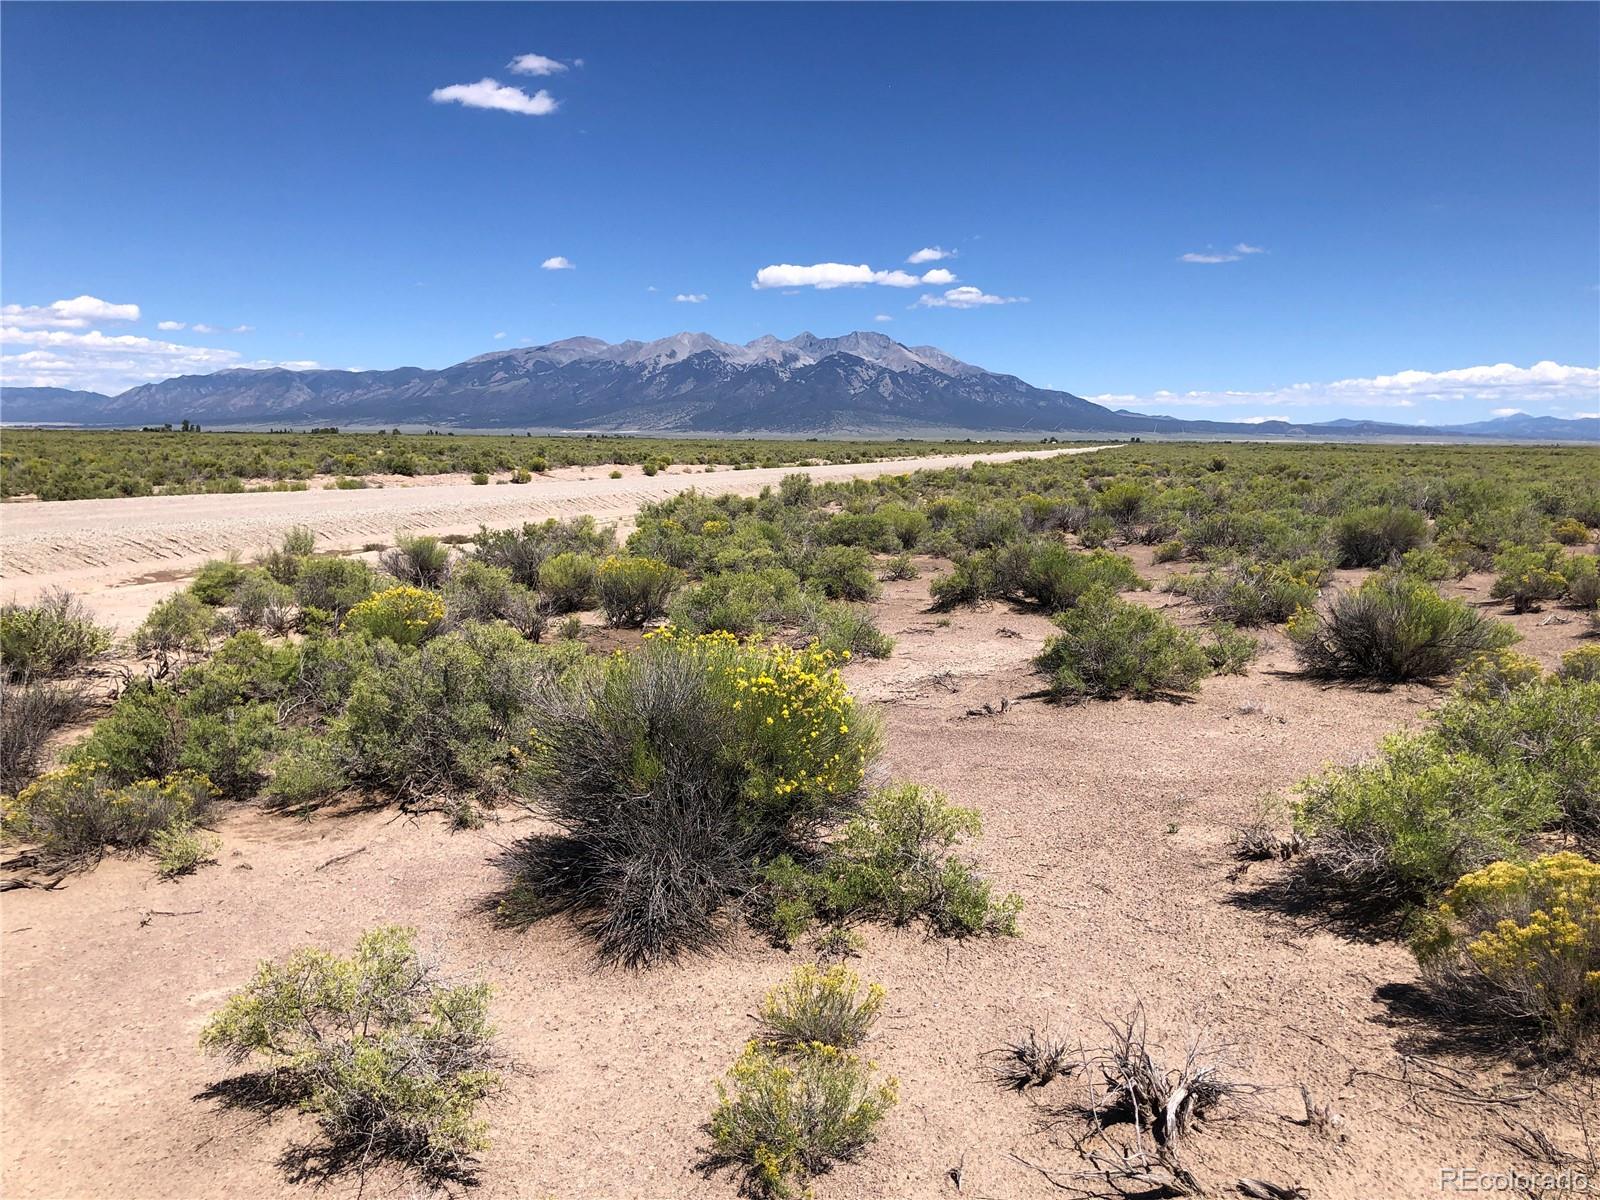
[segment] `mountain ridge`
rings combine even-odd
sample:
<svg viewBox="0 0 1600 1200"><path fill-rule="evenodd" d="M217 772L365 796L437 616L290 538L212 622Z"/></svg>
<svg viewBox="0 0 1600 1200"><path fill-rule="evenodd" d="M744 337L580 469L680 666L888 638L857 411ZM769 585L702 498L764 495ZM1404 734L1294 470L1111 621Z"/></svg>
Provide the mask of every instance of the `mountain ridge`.
<svg viewBox="0 0 1600 1200"><path fill-rule="evenodd" d="M1064 391L1034 387L1016 376L985 370L931 346L907 346L877 331L856 331L825 339L806 331L786 340L768 334L741 345L687 330L661 339L613 343L587 336L492 351L437 370L410 366L366 372L329 369L237 368L143 384L113 395L58 388L4 388L0 393L0 418L8 422L112 426L193 420L205 425L422 425L446 428L548 428L587 432L845 434L906 434L920 432L1021 433L1230 434L1241 436L1443 436L1534 437L1600 441L1600 421L1516 416L1444 427L1408 426L1343 418L1326 422L1226 422L1114 410Z"/></svg>

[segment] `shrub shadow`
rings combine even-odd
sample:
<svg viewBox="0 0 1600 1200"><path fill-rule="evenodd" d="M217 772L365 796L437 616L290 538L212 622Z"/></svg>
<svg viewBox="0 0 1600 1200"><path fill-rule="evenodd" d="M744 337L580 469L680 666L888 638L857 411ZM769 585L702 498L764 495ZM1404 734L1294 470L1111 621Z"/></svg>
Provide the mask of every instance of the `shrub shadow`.
<svg viewBox="0 0 1600 1200"><path fill-rule="evenodd" d="M1352 898L1349 893L1337 890L1320 880L1312 868L1303 863L1293 866L1281 876L1234 890L1223 902L1247 912L1270 913L1291 919L1308 930L1333 932L1352 941L1373 944L1399 939L1404 932L1405 916L1403 911L1371 899Z"/></svg>

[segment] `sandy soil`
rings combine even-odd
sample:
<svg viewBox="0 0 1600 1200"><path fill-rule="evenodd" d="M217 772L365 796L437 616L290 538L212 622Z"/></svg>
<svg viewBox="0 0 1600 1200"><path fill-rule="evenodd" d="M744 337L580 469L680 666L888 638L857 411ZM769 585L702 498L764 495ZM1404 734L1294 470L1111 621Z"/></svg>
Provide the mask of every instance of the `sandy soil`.
<svg viewBox="0 0 1600 1200"><path fill-rule="evenodd" d="M628 519L644 503L659 501L692 487L708 494L752 494L801 469L819 481L861 478L1093 450L1101 447L1074 448L912 458L872 463L709 472L681 467L648 478L636 467L614 480L601 468L567 468L524 485L474 486L463 476L452 482L355 490L317 490L28 503L0 505L0 598L27 602L49 587L64 587L80 593L103 622L130 632L156 602L177 590L206 559L236 553L246 558L277 542L288 527L302 524L314 530L321 550L348 551L375 542L391 542L396 532L447 535L589 513L606 522Z"/></svg>
<svg viewBox="0 0 1600 1200"><path fill-rule="evenodd" d="M1440 1043L1441 1028L1405 1015L1416 966L1399 944L1361 940L1282 906L1277 865L1255 865L1239 877L1229 840L1259 804L1324 763L1367 755L1384 733L1417 721L1437 694L1419 686L1380 692L1320 687L1296 678L1279 634L1246 676L1208 679L1191 703L1049 705L1027 696L1040 685L1028 665L1050 628L1039 613L1003 606L942 616L926 612L928 575L888 586L876 614L899 644L890 660L851 664L849 681L886 719L886 774L938 787L982 811L987 829L975 852L1000 885L1026 898L1020 938L955 944L870 926L857 970L889 989L872 1055L902 1082L902 1101L865 1157L816 1181L818 1199L1063 1196L1038 1169L1067 1174L1081 1166L1055 1113L1075 1092L1060 1083L1031 1099L1000 1091L984 1077L983 1054L1029 1023L1044 1023L1094 1042L1100 1020L1143 1000L1159 1038L1175 1046L1202 1024L1235 1046L1238 1076L1270 1085L1255 1115L1209 1126L1191 1141L1191 1165L1215 1194L1231 1194L1240 1175L1304 1185L1318 1200L1437 1195L1441 1166L1500 1169L1517 1163L1496 1139L1509 1113L1569 1136L1543 1098L1514 1109L1452 1102L1400 1082L1408 1052L1490 1088L1513 1078L1504 1061ZM261 959L309 942L346 950L361 930L389 920L415 924L452 967L493 981L495 1018L518 1069L489 1113L494 1138L476 1195L491 1198L732 1197L733 1180L696 1171L716 1080L737 1055L762 992L803 959L737 933L726 951L643 973L595 970L588 946L556 922L519 934L494 927L475 907L501 883L496 851L536 827L520 812L477 832L449 833L440 819L376 812L298 820L243 807L221 823L221 862L178 884L157 884L146 862L109 861L54 892L10 892L2 898L4 1034L0 1103L5 1133L0 1191L8 1197L255 1197L306 1194L279 1166L284 1153L313 1132L305 1118L241 1112L209 1092L232 1073L194 1045L204 1019ZM1578 642L1582 625L1510 617L1547 666ZM1301 1083L1344 1115L1341 1137L1321 1138L1299 1124ZM368 1176L366 1194L416 1195L403 1180ZM1141 600L1191 619L1176 597L1142 592ZM325 1194L354 1197L359 1181L340 1175Z"/></svg>

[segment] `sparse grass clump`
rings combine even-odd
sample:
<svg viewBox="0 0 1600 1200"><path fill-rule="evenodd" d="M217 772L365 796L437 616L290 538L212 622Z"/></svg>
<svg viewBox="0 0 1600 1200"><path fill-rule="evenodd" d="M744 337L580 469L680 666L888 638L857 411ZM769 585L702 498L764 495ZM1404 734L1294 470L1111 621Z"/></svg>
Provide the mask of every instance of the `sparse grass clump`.
<svg viewBox="0 0 1600 1200"><path fill-rule="evenodd" d="M1020 1092L1045 1086L1057 1079L1072 1075L1080 1065L1074 1054L1074 1048L1067 1038L1053 1032L1030 1027L1021 1036L990 1054L992 1072L997 1083L1006 1089Z"/></svg>
<svg viewBox="0 0 1600 1200"><path fill-rule="evenodd" d="M877 1126L897 1101L897 1081L874 1082L875 1066L833 1046L812 1043L785 1053L752 1041L730 1072L727 1082L718 1084L719 1103L711 1119L712 1163L742 1166L747 1187L758 1196L786 1198L802 1195L806 1180L858 1155L875 1138Z"/></svg>
<svg viewBox="0 0 1600 1200"><path fill-rule="evenodd" d="M216 835L196 828L188 822L178 821L158 829L151 839L151 848L156 860L158 874L166 879L173 879L193 872L201 865L214 861L222 843Z"/></svg>
<svg viewBox="0 0 1600 1200"><path fill-rule="evenodd" d="M268 1070L273 1088L319 1119L335 1159L349 1155L387 1157L437 1178L465 1175L474 1155L488 1146L486 1123L476 1114L480 1104L499 1089L501 1076L488 1017L489 988L483 982L449 986L415 948L415 930L385 926L363 935L350 959L312 948L299 949L280 965L262 962L253 981L227 1001L202 1032L201 1047L234 1063L258 1062Z"/></svg>
<svg viewBox="0 0 1600 1200"><path fill-rule="evenodd" d="M1499 861L1464 876L1449 889L1413 944L1434 988L1476 1015L1534 1024L1553 1042L1570 1049L1600 1033L1600 865L1569 851L1522 863Z"/></svg>
<svg viewBox="0 0 1600 1200"><path fill-rule="evenodd" d="M110 632L95 624L87 608L77 596L68 591L56 589L46 592L36 603L25 605L8 603L0 607L0 666L7 681L16 682L41 679L73 671L105 651L111 643Z"/></svg>
<svg viewBox="0 0 1600 1200"><path fill-rule="evenodd" d="M1073 608L1053 618L1062 632L1048 640L1035 662L1038 668L1049 676L1051 696L1059 700L1110 699L1126 695L1147 699L1191 691L1210 668L1206 652L1195 639L1157 611L1125 601L1101 586L1086 593Z"/></svg>
<svg viewBox="0 0 1600 1200"><path fill-rule="evenodd" d="M1461 601L1441 597L1427 582L1396 572L1379 572L1355 590L1336 594L1325 613L1303 608L1289 623L1289 633L1302 668L1312 677L1393 683L1411 680L1431 680L1454 673L1478 655L1503 648L1519 639L1514 629L1481 614Z"/></svg>
<svg viewBox="0 0 1600 1200"><path fill-rule="evenodd" d="M216 791L205 777L188 772L119 786L108 778L101 763L81 762L48 773L5 802L0 824L8 838L36 846L41 863L54 868L69 868L92 863L109 851L134 852L146 849L163 830L188 827L205 819Z"/></svg>

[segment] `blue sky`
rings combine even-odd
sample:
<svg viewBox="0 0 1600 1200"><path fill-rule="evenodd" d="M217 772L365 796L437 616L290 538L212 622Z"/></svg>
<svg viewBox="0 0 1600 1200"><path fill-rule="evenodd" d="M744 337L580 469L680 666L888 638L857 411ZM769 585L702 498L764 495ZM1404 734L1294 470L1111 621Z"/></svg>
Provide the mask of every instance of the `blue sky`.
<svg viewBox="0 0 1600 1200"><path fill-rule="evenodd" d="M615 341L702 329L728 340L868 329L1120 406L1222 417L1357 415L1404 421L1475 419L1508 408L1573 415L1600 405L1600 5L840 5L12 4L4 6L0 239L7 381L118 390L143 379L248 364L309 361L332 367L440 366L505 345L587 334Z"/></svg>

